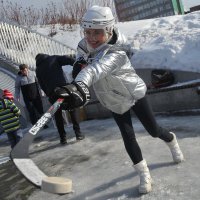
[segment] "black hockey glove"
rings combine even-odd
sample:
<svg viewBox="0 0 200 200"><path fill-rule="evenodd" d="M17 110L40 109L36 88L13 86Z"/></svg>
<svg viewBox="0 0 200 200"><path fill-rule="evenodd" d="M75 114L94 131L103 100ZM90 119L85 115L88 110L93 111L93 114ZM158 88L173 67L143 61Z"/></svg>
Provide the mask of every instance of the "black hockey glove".
<svg viewBox="0 0 200 200"><path fill-rule="evenodd" d="M73 79L75 79L79 72L88 64L83 57L80 57L73 65L72 75Z"/></svg>
<svg viewBox="0 0 200 200"><path fill-rule="evenodd" d="M54 91L58 99L59 98L63 98L65 99L63 105L64 103L64 108L67 110L73 109L84 105L90 100L90 95L88 87L82 82L72 82L74 83L61 87L57 87Z"/></svg>

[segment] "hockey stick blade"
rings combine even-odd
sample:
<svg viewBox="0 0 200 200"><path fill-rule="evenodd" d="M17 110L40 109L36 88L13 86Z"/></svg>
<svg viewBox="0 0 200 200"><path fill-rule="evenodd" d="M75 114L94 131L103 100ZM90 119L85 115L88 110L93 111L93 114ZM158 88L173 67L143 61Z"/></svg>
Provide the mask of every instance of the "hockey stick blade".
<svg viewBox="0 0 200 200"><path fill-rule="evenodd" d="M17 144L13 149L10 154L11 158L15 165L18 169L30 182L36 186L41 187L42 179L47 176L43 173L29 157L29 148L33 141L35 136L52 117L56 111L57 111L64 100L65 99L58 99L48 110L37 122L24 136Z"/></svg>

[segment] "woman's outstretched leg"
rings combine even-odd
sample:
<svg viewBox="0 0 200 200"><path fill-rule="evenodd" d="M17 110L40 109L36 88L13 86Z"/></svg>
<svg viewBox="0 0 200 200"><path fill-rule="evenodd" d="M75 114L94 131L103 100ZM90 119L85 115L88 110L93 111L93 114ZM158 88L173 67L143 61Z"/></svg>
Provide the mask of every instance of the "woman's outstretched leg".
<svg viewBox="0 0 200 200"><path fill-rule="evenodd" d="M146 162L143 158L142 155L141 150L137 142L132 124L131 115L130 116L130 111L128 111L125 113L120 115L120 114L113 113L113 116L118 126L119 126L126 150L134 164L135 165L133 165L140 178L139 192L142 194L144 194L150 192L152 187L151 186L152 181L148 167Z"/></svg>
<svg viewBox="0 0 200 200"><path fill-rule="evenodd" d="M152 110L150 106L146 97L144 97L136 102L136 103L132 108L138 118L141 122L145 128L149 133L152 137L157 137L163 140L167 144L170 149L174 162L179 163L183 161L184 159L182 152L178 144L175 134L162 127L159 126L156 121Z"/></svg>

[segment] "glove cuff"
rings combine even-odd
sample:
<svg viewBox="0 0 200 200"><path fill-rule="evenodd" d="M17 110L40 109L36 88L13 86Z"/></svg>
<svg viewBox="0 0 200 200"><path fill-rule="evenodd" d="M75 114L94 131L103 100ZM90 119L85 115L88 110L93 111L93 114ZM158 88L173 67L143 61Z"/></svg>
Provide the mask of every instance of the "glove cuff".
<svg viewBox="0 0 200 200"><path fill-rule="evenodd" d="M84 105L88 103L89 102L91 98L88 86L84 83L80 81L72 83L77 87L77 89L82 95L84 99Z"/></svg>

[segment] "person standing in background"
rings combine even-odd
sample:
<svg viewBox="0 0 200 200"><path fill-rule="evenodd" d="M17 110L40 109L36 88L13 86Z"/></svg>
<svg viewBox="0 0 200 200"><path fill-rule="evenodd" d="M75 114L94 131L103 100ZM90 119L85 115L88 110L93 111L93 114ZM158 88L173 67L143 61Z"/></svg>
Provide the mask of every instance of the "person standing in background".
<svg viewBox="0 0 200 200"><path fill-rule="evenodd" d="M28 69L28 67L26 64L23 64L19 65L19 70L15 83L15 97L18 102L20 99L20 91L21 91L23 96L24 102L28 111L31 123L33 125L35 124L41 115L43 115L44 111L43 110L43 106L41 96L40 94L36 76L35 72ZM46 126L45 124L44 128L48 128L47 124Z"/></svg>
<svg viewBox="0 0 200 200"><path fill-rule="evenodd" d="M49 98L50 103L53 104L57 99L57 98L54 93L54 89L57 87L66 85L68 81L67 81L63 71L63 67L68 67L65 65L73 65L74 61L74 59L67 56L52 55L52 56L45 54L37 54L35 60L36 58L36 75L38 79L40 86L45 93ZM84 135L81 133L78 119L79 111L78 109L68 109L64 106L62 104L61 108L59 108L55 114L55 119L57 128L60 138L60 144L64 144L63 145L67 143L67 139L66 134L64 127L64 123L62 114L62 110L66 110L69 112L73 126L73 130L74 130L76 136L76 140L79 141L84 139Z"/></svg>

